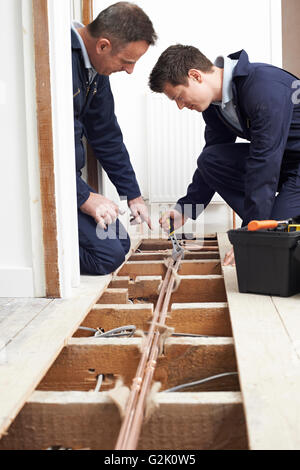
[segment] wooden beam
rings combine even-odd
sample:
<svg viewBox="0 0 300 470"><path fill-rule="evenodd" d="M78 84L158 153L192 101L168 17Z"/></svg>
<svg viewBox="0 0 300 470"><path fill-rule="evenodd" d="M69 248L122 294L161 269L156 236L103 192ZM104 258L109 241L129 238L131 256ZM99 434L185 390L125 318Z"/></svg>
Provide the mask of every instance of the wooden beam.
<svg viewBox="0 0 300 470"><path fill-rule="evenodd" d="M119 376L123 378L125 385L130 386L140 360L142 340L141 338L108 338L104 339L94 338L72 338L59 356L38 387L39 390L78 390L85 391L94 389L99 374L104 374L108 380L104 387L111 388ZM154 378L162 383L163 389L220 373L236 371L236 362L232 338L168 338L165 344L164 353L158 361ZM237 376L231 376L202 385L200 390L238 390Z"/></svg>
<svg viewBox="0 0 300 470"><path fill-rule="evenodd" d="M82 326L93 328L101 328L107 331L124 325L135 325L137 329L141 329L143 331L147 331L149 327L149 321L151 320L153 313L153 304L134 304L120 305L104 304L93 307L89 314L87 316L82 324ZM83 330L78 330L74 336L76 337L91 336L91 333Z"/></svg>
<svg viewBox="0 0 300 470"><path fill-rule="evenodd" d="M171 250L165 252L151 253L144 252L136 253L132 254L128 261L148 261L163 260L166 258L171 256ZM209 251L207 252L204 251L200 252L185 252L185 260L203 260L207 259L212 260L219 260L220 256L218 252L213 252Z"/></svg>
<svg viewBox="0 0 300 470"><path fill-rule="evenodd" d="M120 277L115 275L109 286L111 288L128 288L128 294L130 298L143 298L157 296L159 287L162 281L162 276L137 276L134 281L131 281L129 276L124 276Z"/></svg>
<svg viewBox="0 0 300 470"><path fill-rule="evenodd" d="M167 319L166 324L174 328L177 333L197 334L219 336L232 336L230 321L228 312L227 303L210 303L198 303L172 304L170 314ZM149 323L153 314L153 304L133 304L121 305L103 304L94 306L83 322L82 326L93 328L103 328L105 331L125 325L135 325L137 329L144 331L148 331L149 327ZM82 330L78 330L74 336L78 337L89 336L93 336L93 333Z"/></svg>
<svg viewBox="0 0 300 470"><path fill-rule="evenodd" d="M180 281L178 288L171 296L171 302L226 302L226 296L223 276L219 275L187 275L183 276L177 276ZM110 287L117 288L128 288L128 294L130 299L144 299L145 302L156 302L158 295L158 290L162 280L161 276L137 276L133 282L128 275L120 278L116 276L110 283Z"/></svg>
<svg viewBox="0 0 300 470"><path fill-rule="evenodd" d="M74 449L109 450L114 448L120 427L121 421L118 409L105 392L96 393L78 392L38 392L34 393L9 430L8 434L0 442L0 450L43 450L55 446ZM237 392L204 392L202 393L158 393L154 398L154 411L143 427L138 449L169 450L196 450L247 449L247 440L241 395Z"/></svg>
<svg viewBox="0 0 300 470"><path fill-rule="evenodd" d="M52 297L57 298L61 296L59 277L58 254L58 238L56 214L55 183L54 153L53 146L52 119L51 83L50 72L49 41L48 18L48 0L32 0L33 10L34 40L36 84L36 102L37 108L38 138L40 169L41 202L42 210L44 253L45 269L46 291L46 297Z"/></svg>
<svg viewBox="0 0 300 470"><path fill-rule="evenodd" d="M101 295L99 299L97 300L97 304L103 304L101 303L108 304L114 303L117 304L124 304L128 303L128 289L124 288L107 288Z"/></svg>
<svg viewBox="0 0 300 470"><path fill-rule="evenodd" d="M163 261L157 260L150 263L146 261L128 261L121 269L118 274L120 276L128 276L132 279L134 279L138 276L150 276L148 275L164 276L166 272L166 267ZM187 275L196 274L200 275L207 274L221 274L221 265L218 261L214 260L201 260L197 261L191 260L182 260L182 261L178 270L178 274L183 275Z"/></svg>
<svg viewBox="0 0 300 470"><path fill-rule="evenodd" d="M172 249L172 243L170 240L166 239L147 239L143 240L139 248L142 251L154 251L161 250ZM218 244L217 240L195 240L191 241L187 241L189 245L194 243L200 246L207 247L216 248L214 249L218 250Z"/></svg>
<svg viewBox="0 0 300 470"><path fill-rule="evenodd" d="M176 332L209 335L213 335L227 337L232 337L232 332L227 303L212 303L174 303L171 307L170 318L168 318L167 323L169 326L174 327Z"/></svg>
<svg viewBox="0 0 300 470"><path fill-rule="evenodd" d="M85 26L90 23L93 19L93 0L82 0L82 21Z"/></svg>
<svg viewBox="0 0 300 470"><path fill-rule="evenodd" d="M217 275L187 275L185 276L179 276L180 282L178 289L171 295L171 303L186 302L226 302L226 295L223 276Z"/></svg>
<svg viewBox="0 0 300 470"><path fill-rule="evenodd" d="M300 297L296 295L294 299L276 299L265 295L243 294L239 293L236 275L236 269L230 266L223 266L225 284L238 364L239 375L246 417L250 448L254 450L296 450L300 448L300 408L299 404L300 384L300 366L299 351L292 332L300 339L297 332L299 321L288 329L286 319L292 302L294 311L290 317L300 310ZM220 256L224 256L231 246L226 234L219 234Z"/></svg>

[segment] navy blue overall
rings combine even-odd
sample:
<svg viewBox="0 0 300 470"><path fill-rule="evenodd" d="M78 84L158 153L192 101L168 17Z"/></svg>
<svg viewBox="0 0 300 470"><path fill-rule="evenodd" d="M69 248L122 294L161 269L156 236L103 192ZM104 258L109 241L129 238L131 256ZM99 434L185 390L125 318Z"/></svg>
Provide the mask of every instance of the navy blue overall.
<svg viewBox="0 0 300 470"><path fill-rule="evenodd" d="M233 101L242 129L242 134L224 118L218 106L210 105L203 115L206 124L205 133L206 144L197 162L197 167L186 195L177 202L177 208L183 209L184 204L190 204L190 211L187 215L195 219L199 214L196 204L207 206L216 191L240 217L245 225L251 220L284 219L300 215L300 105L294 100L297 96L295 88L296 77L279 68L264 63L250 63L246 52L242 50L229 56L238 62L234 70L232 83ZM250 142L248 143L235 143L238 136Z"/></svg>
<svg viewBox="0 0 300 470"><path fill-rule="evenodd" d="M123 137L114 112L114 101L110 86L109 77L97 74L91 85L89 85L87 69L85 68L80 45L75 33L71 30L72 52L73 89L74 119L74 128L75 140L77 192L79 242L80 268L82 274L104 275L112 272L122 264L130 247L130 239L119 219L106 230L100 229L92 217L81 212L80 207L94 190L81 178L82 170L85 164L85 152L82 140L84 135L92 148L96 157L99 161L118 191L119 196L131 200L141 195L134 171L132 167L128 153L123 141ZM118 237L121 231L122 236ZM112 236L114 231L116 236Z"/></svg>

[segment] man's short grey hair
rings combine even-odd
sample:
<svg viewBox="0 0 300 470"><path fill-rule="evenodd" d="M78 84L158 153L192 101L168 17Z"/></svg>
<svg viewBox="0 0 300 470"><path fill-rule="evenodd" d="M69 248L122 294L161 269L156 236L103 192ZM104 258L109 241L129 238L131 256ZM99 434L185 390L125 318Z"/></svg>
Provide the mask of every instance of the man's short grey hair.
<svg viewBox="0 0 300 470"><path fill-rule="evenodd" d="M154 30L152 22L146 14L140 7L133 3L127 2L119 2L110 6L101 12L94 21L90 23L87 27L90 35L95 38L105 37L110 40L114 48L118 48L128 43L140 41L145 41L150 45L154 45L157 39L157 35Z"/></svg>

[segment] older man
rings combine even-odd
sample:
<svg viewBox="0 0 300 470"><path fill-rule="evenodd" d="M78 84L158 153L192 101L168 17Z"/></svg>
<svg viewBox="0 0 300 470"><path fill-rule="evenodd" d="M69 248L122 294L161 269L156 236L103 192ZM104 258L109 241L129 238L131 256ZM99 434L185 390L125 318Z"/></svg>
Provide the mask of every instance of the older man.
<svg viewBox="0 0 300 470"><path fill-rule="evenodd" d="M82 139L84 135L102 166L115 186L120 197L127 198L129 207L138 224L145 221L151 229L151 222L132 167L114 111L114 101L110 86L109 77L112 73L124 71L130 75L133 71L136 63L155 41L157 37L151 21L141 8L129 2L119 2L102 11L94 21L85 27L79 23L73 22L71 31L72 51L75 145L76 153L78 217L80 263L81 273L102 275L111 273L123 263L130 246L130 238L118 219L118 206L112 201L94 191L81 177L81 171L85 164L85 153Z"/></svg>

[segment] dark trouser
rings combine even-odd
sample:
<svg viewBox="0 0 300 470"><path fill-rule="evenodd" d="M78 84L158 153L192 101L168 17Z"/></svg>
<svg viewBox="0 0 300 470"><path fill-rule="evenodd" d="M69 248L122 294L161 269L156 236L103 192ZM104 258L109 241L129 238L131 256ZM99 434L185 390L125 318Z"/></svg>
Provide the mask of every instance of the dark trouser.
<svg viewBox="0 0 300 470"><path fill-rule="evenodd" d="M130 248L130 239L124 227L119 220L112 224L105 230L101 229L96 223L93 218L82 212L79 208L78 213L79 247L80 259L80 270L81 274L100 275L105 275L113 272L125 261L125 256L128 252Z"/></svg>
<svg viewBox="0 0 300 470"><path fill-rule="evenodd" d="M224 144L214 145L209 147L203 151L198 160L199 178L199 201L206 205L211 199L216 191L235 212L244 220L245 182L245 166L246 158L249 154L249 144L236 144ZM279 184L278 185L278 194L275 199L270 219L282 220L294 217L300 215L300 165L299 156L285 154L281 168Z"/></svg>

